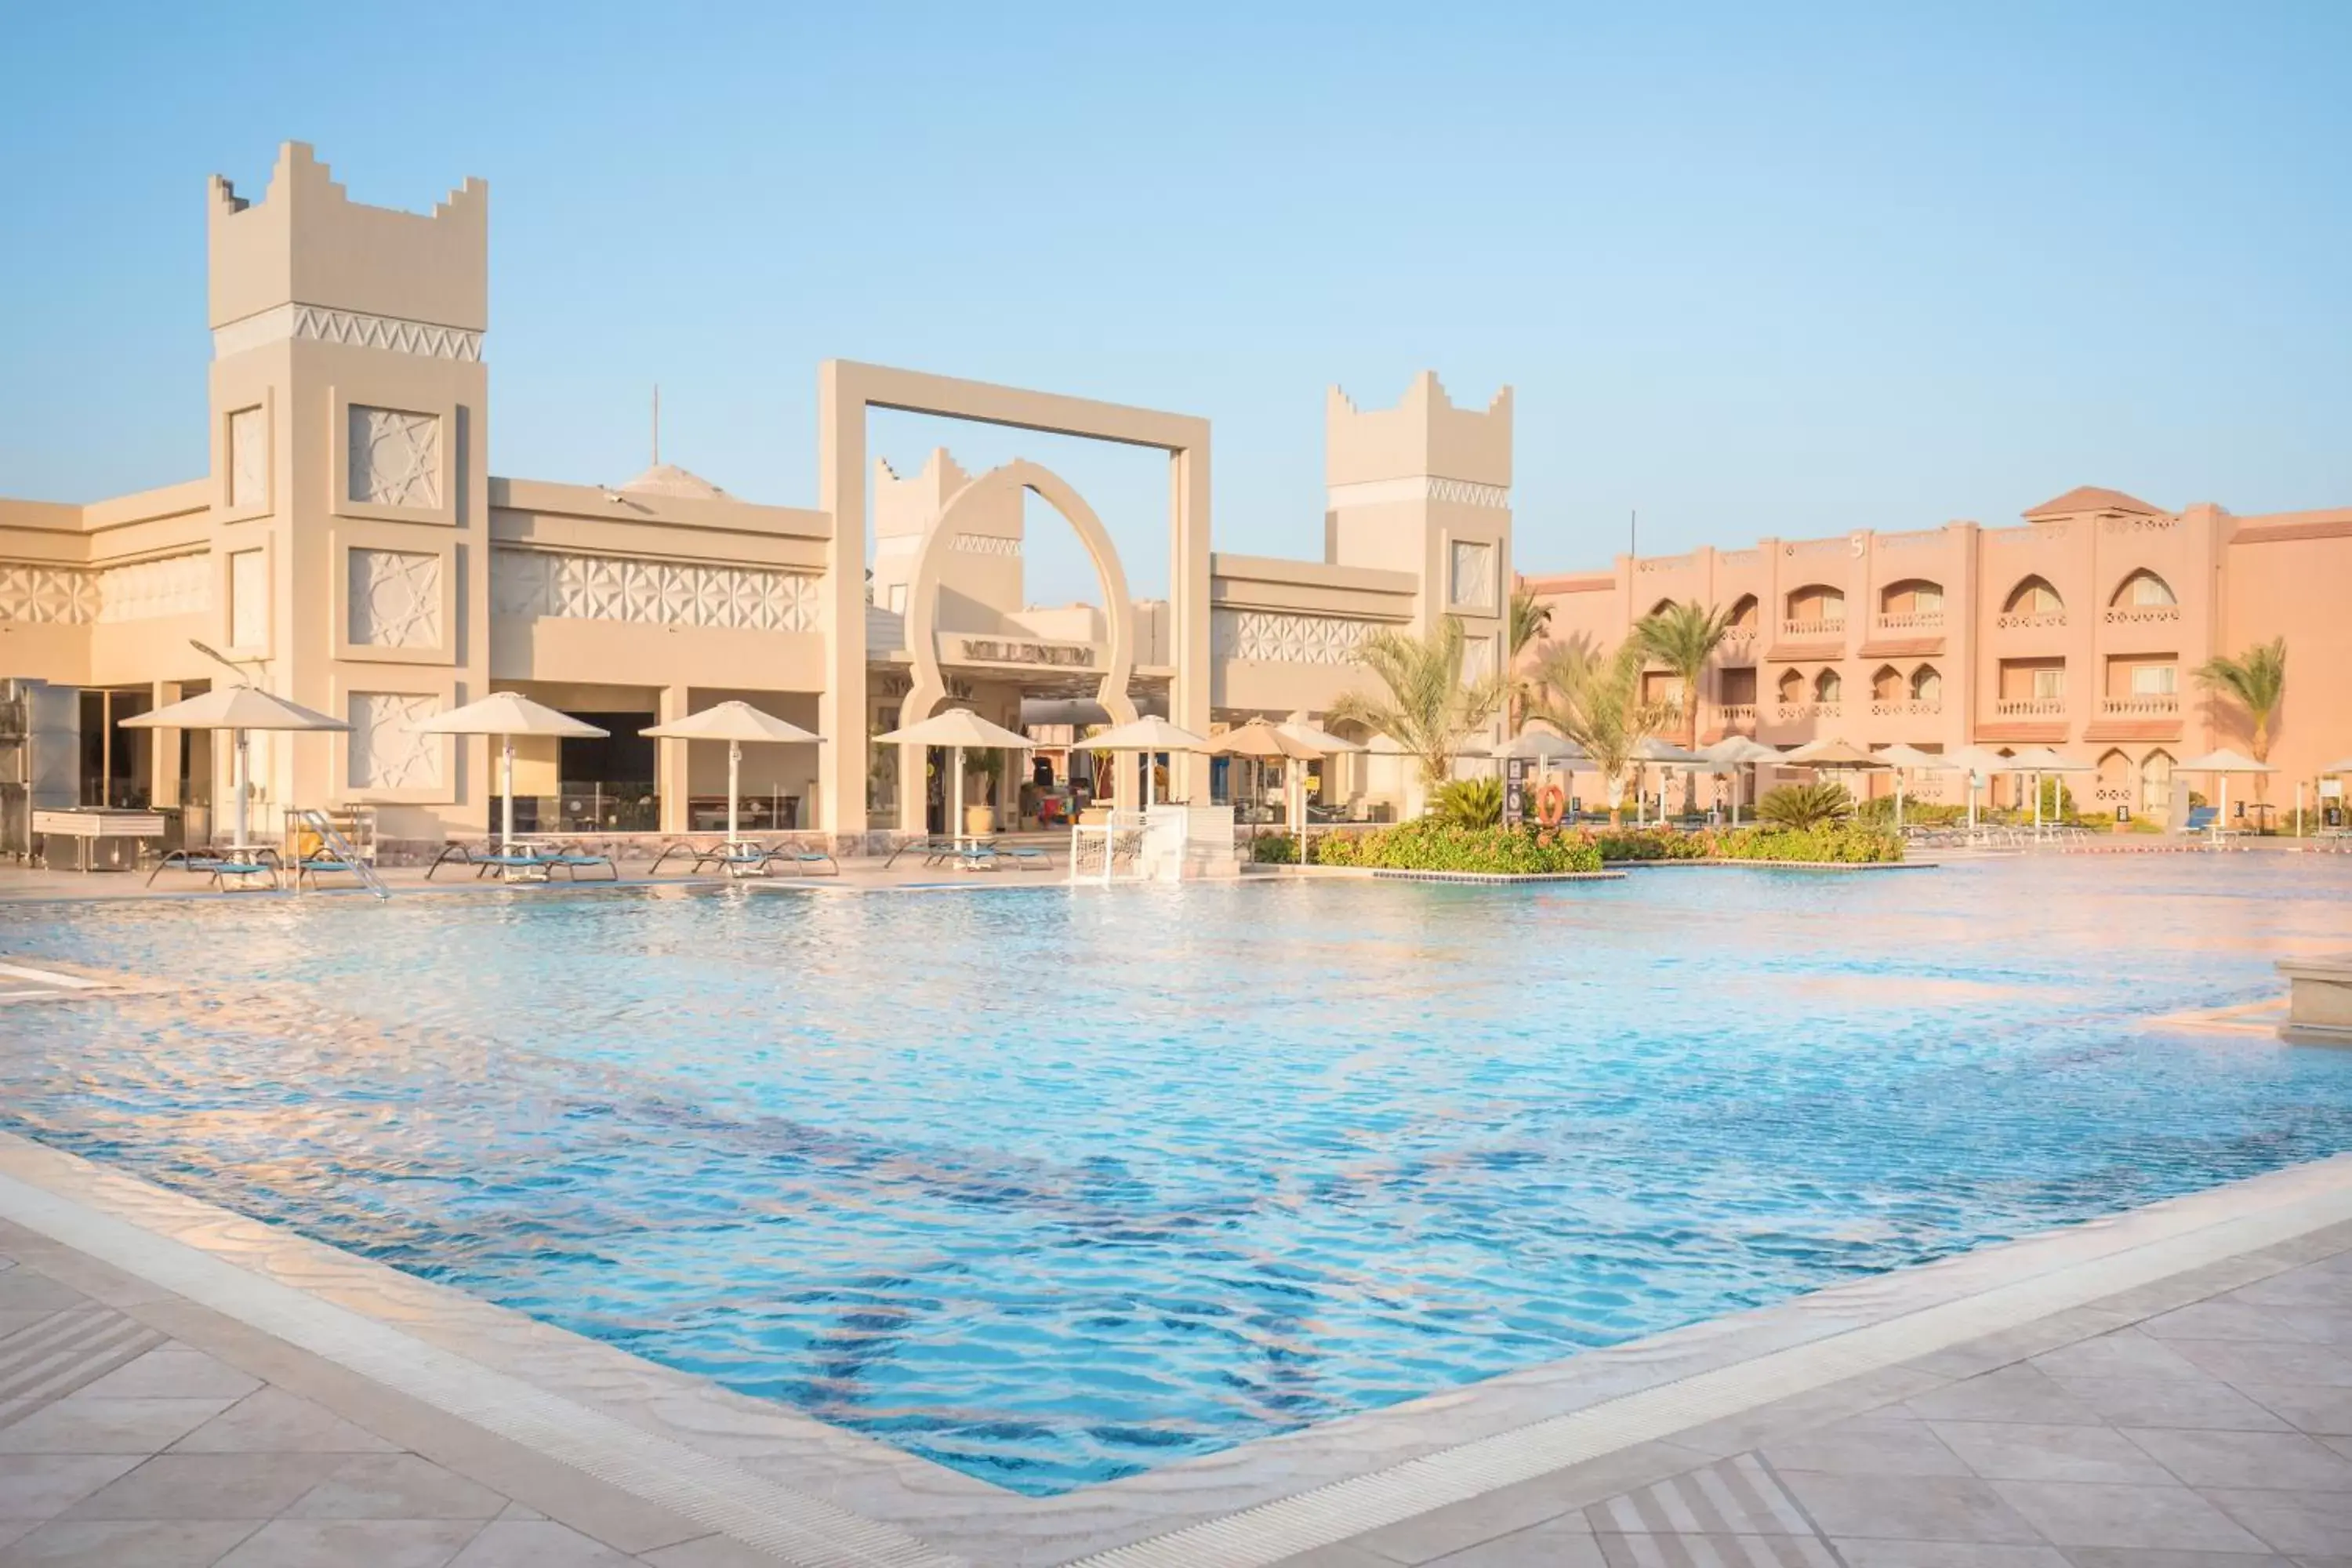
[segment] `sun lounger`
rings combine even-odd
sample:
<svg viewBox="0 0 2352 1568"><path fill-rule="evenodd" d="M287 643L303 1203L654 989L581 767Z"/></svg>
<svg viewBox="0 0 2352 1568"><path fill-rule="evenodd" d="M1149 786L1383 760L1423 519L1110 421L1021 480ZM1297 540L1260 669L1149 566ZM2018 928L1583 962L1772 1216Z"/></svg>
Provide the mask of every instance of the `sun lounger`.
<svg viewBox="0 0 2352 1568"><path fill-rule="evenodd" d="M840 868L834 857L824 849L788 842L779 845L765 853L768 860L784 862L798 873L805 875L816 874L814 868L821 866L826 868L823 874L840 876Z"/></svg>
<svg viewBox="0 0 2352 1568"><path fill-rule="evenodd" d="M1012 861L1017 869L1027 870L1051 871L1055 867L1050 852L1043 847L1028 846L1007 847L1000 852Z"/></svg>
<svg viewBox="0 0 2352 1568"><path fill-rule="evenodd" d="M321 876L344 874L363 884L364 879L358 865L322 852L297 862L295 872L298 889L306 883L315 886Z"/></svg>
<svg viewBox="0 0 2352 1568"><path fill-rule="evenodd" d="M163 854L152 869L146 884L151 887L163 869L176 868L211 879L217 867L231 862L277 867L282 863L277 850L267 846L242 846L173 849Z"/></svg>
<svg viewBox="0 0 2352 1568"><path fill-rule="evenodd" d="M276 863L257 859L250 860L216 859L209 864L209 876L213 889L225 893L247 890L261 890L256 879L266 876L268 890L278 890L282 885Z"/></svg>
<svg viewBox="0 0 2352 1568"><path fill-rule="evenodd" d="M943 852L952 847L952 840L938 836L926 835L910 837L898 844L886 859L884 869L889 869L900 857L910 852L919 853L925 865L936 865Z"/></svg>

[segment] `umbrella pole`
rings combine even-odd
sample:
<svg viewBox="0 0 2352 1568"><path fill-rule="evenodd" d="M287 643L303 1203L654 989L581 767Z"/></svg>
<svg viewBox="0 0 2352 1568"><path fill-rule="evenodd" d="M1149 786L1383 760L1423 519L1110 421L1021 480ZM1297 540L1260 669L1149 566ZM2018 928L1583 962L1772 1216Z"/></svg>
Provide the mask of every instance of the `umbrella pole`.
<svg viewBox="0 0 2352 1568"><path fill-rule="evenodd" d="M730 741L729 755L729 792L727 823L727 837L730 847L733 846L738 838L738 806L740 771L741 749L740 742Z"/></svg>
<svg viewBox="0 0 2352 1568"><path fill-rule="evenodd" d="M1904 824L1904 776L1901 769L1896 769L1895 782L1895 828L1897 834L1901 833Z"/></svg>
<svg viewBox="0 0 2352 1568"><path fill-rule="evenodd" d="M234 843L241 847L247 838L247 801L249 773L247 731L240 729L233 732L234 768Z"/></svg>
<svg viewBox="0 0 2352 1568"><path fill-rule="evenodd" d="M511 735L502 735L502 799L501 855L512 854L513 825L513 773L514 751Z"/></svg>
<svg viewBox="0 0 2352 1568"><path fill-rule="evenodd" d="M962 766L963 748L960 745L951 749L951 819L950 826L951 840L960 846L963 843L965 821L963 807Z"/></svg>

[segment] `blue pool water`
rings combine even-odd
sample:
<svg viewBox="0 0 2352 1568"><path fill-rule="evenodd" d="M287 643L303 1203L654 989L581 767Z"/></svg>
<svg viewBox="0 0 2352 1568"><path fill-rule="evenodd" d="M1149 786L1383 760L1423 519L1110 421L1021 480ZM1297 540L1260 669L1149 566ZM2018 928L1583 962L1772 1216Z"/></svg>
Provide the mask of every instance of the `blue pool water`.
<svg viewBox="0 0 2352 1568"><path fill-rule="evenodd" d="M1365 883L891 896L547 892L0 908L0 952L114 967L164 984L156 994L0 1010L0 1123L1029 1492L1052 1492L1937 1256L2352 1147L2352 1054L2149 1026L2151 1016L2274 994L2273 958L2352 938L2352 860L2263 857L2032 859L1865 876L1661 869L1614 883L1500 889Z"/></svg>

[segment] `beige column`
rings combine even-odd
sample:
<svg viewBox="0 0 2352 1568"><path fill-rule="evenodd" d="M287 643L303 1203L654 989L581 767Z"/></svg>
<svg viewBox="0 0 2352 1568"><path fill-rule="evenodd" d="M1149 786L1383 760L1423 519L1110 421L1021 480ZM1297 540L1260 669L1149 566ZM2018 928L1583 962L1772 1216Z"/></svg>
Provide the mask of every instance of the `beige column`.
<svg viewBox="0 0 2352 1568"><path fill-rule="evenodd" d="M919 834L925 830L928 784L925 772L928 747L905 743L898 748L898 827L902 833Z"/></svg>
<svg viewBox="0 0 2352 1568"><path fill-rule="evenodd" d="M179 758L182 743L182 732L169 730L147 731L150 740L150 796L152 805L159 809L179 805ZM181 700L181 685L176 681L159 680L152 683L152 702L156 710Z"/></svg>
<svg viewBox="0 0 2352 1568"><path fill-rule="evenodd" d="M825 685L819 700L818 730L831 743L818 748L820 778L818 827L831 835L861 833L866 828L865 777L869 751L866 723L866 659L865 617L866 518L865 427L867 408L863 395L844 383L854 378L853 368L830 360L820 366L819 418L820 507L830 516L833 536L827 551L824 628L826 643Z"/></svg>
<svg viewBox="0 0 2352 1568"><path fill-rule="evenodd" d="M1203 425L1195 443L1171 453L1171 547L1169 650L1174 671L1170 695L1170 721L1198 734L1209 733L1212 682L1210 473L1207 432ZM1208 797L1208 758L1195 753L1180 753L1171 757L1171 797L1204 802Z"/></svg>
<svg viewBox="0 0 2352 1568"><path fill-rule="evenodd" d="M689 829L688 795L690 786L688 741L664 738L656 739L656 775L661 832L682 833ZM686 685L672 685L661 689L658 700L659 721L666 724L684 718L690 710L690 690Z"/></svg>

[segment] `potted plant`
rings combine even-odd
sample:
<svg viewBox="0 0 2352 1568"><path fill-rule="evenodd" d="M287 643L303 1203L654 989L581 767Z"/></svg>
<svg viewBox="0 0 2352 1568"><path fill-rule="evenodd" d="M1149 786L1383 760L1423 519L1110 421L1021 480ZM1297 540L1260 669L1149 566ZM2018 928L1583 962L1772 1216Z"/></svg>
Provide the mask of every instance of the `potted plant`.
<svg viewBox="0 0 2352 1568"><path fill-rule="evenodd" d="M965 772L967 778L982 787L985 794L1003 772L1003 753L993 750L969 752L965 753ZM963 832L969 836L986 836L995 832L995 813L993 807L983 801L965 805Z"/></svg>

